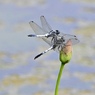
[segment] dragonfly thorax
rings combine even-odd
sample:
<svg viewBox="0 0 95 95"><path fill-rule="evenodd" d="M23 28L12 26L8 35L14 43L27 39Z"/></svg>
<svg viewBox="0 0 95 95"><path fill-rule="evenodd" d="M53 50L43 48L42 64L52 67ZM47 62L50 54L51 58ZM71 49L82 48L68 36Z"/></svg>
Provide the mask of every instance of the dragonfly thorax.
<svg viewBox="0 0 95 95"><path fill-rule="evenodd" d="M54 51L56 49L58 49L59 52L62 48L63 47L65 46L65 38L64 40L63 36L57 36L52 39L53 47Z"/></svg>
<svg viewBox="0 0 95 95"><path fill-rule="evenodd" d="M51 42L52 44L57 46L60 45L61 45L65 43L65 40L63 36L58 35L57 37L57 35L53 37Z"/></svg>
<svg viewBox="0 0 95 95"><path fill-rule="evenodd" d="M58 38L57 36L57 40L56 43L58 44L62 44L66 41L65 40L64 38L59 36Z"/></svg>

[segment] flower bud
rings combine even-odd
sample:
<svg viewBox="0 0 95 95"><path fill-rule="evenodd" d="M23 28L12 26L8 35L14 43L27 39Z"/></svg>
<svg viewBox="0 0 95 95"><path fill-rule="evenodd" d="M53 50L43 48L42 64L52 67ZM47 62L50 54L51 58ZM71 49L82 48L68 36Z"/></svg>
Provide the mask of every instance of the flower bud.
<svg viewBox="0 0 95 95"><path fill-rule="evenodd" d="M64 47L61 49L60 54L60 61L64 64L68 63L70 60L72 56L72 41L70 40L68 40Z"/></svg>

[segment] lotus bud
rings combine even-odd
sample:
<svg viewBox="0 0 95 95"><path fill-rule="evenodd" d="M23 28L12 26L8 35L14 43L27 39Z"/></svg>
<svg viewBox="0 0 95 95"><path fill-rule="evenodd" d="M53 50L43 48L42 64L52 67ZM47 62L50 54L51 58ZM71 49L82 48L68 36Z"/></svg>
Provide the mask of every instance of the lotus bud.
<svg viewBox="0 0 95 95"><path fill-rule="evenodd" d="M60 61L64 64L68 63L70 60L72 56L72 41L70 40L68 40L64 47L61 48L60 55Z"/></svg>

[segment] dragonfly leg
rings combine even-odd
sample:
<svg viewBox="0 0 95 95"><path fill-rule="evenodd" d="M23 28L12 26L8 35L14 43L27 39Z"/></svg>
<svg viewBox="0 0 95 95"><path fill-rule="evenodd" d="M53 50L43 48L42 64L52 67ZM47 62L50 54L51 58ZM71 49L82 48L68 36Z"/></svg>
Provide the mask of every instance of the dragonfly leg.
<svg viewBox="0 0 95 95"><path fill-rule="evenodd" d="M52 44L54 40L54 37L52 37L51 42Z"/></svg>
<svg viewBox="0 0 95 95"><path fill-rule="evenodd" d="M60 46L59 44L58 49L60 52L63 47L62 45L61 45Z"/></svg>
<svg viewBox="0 0 95 95"><path fill-rule="evenodd" d="M58 46L58 50L60 51L61 46Z"/></svg>
<svg viewBox="0 0 95 95"><path fill-rule="evenodd" d="M53 49L53 46L52 46L43 52L37 55L34 59L38 58L39 57L44 54Z"/></svg>

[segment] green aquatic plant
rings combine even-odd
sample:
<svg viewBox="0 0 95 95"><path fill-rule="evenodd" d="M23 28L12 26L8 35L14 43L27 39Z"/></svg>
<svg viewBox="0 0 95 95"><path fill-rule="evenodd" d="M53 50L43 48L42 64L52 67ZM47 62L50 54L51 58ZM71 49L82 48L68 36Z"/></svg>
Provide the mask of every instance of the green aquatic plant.
<svg viewBox="0 0 95 95"><path fill-rule="evenodd" d="M71 40L68 40L65 46L61 49L60 53L59 58L61 62L61 65L58 76L56 83L55 91L55 95L58 95L58 90L60 82L61 76L62 76L62 72L66 63L67 63L71 60L72 54L72 44Z"/></svg>

